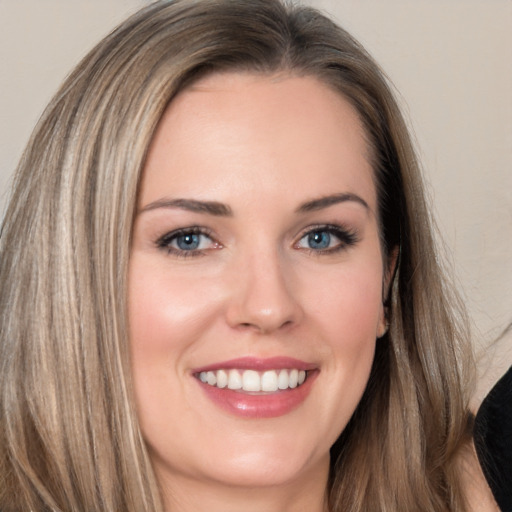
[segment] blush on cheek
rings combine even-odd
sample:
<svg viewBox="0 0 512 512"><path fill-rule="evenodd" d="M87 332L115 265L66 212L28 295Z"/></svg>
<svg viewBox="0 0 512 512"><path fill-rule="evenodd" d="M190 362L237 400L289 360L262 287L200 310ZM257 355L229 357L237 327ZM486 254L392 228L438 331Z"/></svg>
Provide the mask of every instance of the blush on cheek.
<svg viewBox="0 0 512 512"><path fill-rule="evenodd" d="M156 350L160 349L167 350L172 341L168 334L173 331L178 339L180 331L197 323L199 304L193 298L189 288L185 286L181 287L179 281L170 282L165 276L165 270L153 273L147 272L143 279L131 278L129 282L129 310L130 336L133 343L140 346L149 345ZM131 265L140 267L144 265L143 258L135 259Z"/></svg>
<svg viewBox="0 0 512 512"><path fill-rule="evenodd" d="M371 333L375 334L377 325L382 313L382 291L380 283L380 276L373 280L347 277L347 275L337 281L335 279L326 293L318 294L311 302L311 306L315 312L314 316L330 318L330 323L336 325L340 332L346 333L346 339L352 339L357 344L357 339L362 335L371 337Z"/></svg>

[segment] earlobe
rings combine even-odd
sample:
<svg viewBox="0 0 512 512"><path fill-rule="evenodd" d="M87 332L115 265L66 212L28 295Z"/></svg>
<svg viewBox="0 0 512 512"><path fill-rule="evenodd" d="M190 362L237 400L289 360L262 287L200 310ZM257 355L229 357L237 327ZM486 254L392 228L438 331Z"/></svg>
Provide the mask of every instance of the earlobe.
<svg viewBox="0 0 512 512"><path fill-rule="evenodd" d="M389 311L387 307L383 305L382 307L382 311L381 318L379 324L379 328L377 334L377 338L381 338L388 332L390 323L389 320L388 315Z"/></svg>

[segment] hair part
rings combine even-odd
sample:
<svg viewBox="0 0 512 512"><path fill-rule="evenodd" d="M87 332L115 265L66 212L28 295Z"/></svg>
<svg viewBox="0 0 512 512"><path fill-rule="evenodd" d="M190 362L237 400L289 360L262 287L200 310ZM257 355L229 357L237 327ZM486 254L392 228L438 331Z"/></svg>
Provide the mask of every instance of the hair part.
<svg viewBox="0 0 512 512"><path fill-rule="evenodd" d="M126 284L132 226L139 183L150 141L167 105L179 92L207 74L228 71L313 76L343 95L356 109L364 126L373 160L379 203L380 229L385 256L399 249L398 266L387 301L391 331L378 341L374 364L364 398L332 451L330 501L331 511L466 510L455 461L467 438L468 405L467 386L472 374L468 337L460 326L437 259L419 168L408 131L386 79L370 56L350 35L314 9L268 0L178 0L156 2L130 18L90 52L63 84L39 122L18 167L13 193L3 224L0 241L0 328L0 509L162 511L159 490L137 421L131 382L126 307Z"/></svg>

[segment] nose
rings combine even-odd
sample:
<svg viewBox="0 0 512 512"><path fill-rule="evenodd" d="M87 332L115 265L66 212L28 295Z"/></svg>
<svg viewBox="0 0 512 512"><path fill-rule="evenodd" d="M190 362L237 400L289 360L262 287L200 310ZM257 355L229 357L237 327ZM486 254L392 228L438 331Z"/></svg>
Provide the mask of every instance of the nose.
<svg viewBox="0 0 512 512"><path fill-rule="evenodd" d="M277 254L263 255L261 253L243 261L233 269L233 290L227 309L227 321L232 328L252 330L261 334L268 334L298 323L303 316L303 311L298 298L294 293L293 269L286 267Z"/></svg>

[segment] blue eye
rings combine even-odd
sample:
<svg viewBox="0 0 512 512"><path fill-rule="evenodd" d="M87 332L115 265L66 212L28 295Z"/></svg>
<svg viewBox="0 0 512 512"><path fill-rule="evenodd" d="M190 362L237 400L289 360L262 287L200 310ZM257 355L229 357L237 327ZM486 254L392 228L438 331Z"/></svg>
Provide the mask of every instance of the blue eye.
<svg viewBox="0 0 512 512"><path fill-rule="evenodd" d="M305 249L319 253L331 253L343 250L357 242L357 237L355 233L348 229L337 226L331 226L320 226L309 231L302 236L296 246L298 249Z"/></svg>
<svg viewBox="0 0 512 512"><path fill-rule="evenodd" d="M181 229L168 233L161 237L156 243L158 248L165 249L168 253L180 256L188 256L201 255L203 250L219 248L219 244L215 242L203 228L195 227Z"/></svg>
<svg viewBox="0 0 512 512"><path fill-rule="evenodd" d="M199 248L201 241L201 235L193 233L188 233L186 234L180 235L175 238L175 242L177 247L181 250L195 250Z"/></svg>
<svg viewBox="0 0 512 512"><path fill-rule="evenodd" d="M331 234L325 231L315 231L307 235L307 241L309 248L314 249L326 249L330 246L331 242Z"/></svg>

